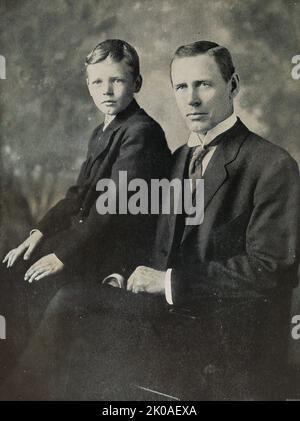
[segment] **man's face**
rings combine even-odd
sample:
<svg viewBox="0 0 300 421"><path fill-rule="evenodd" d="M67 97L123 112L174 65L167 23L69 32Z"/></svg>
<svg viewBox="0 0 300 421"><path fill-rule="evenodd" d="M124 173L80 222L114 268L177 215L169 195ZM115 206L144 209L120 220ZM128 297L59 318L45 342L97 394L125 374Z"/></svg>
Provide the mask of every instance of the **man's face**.
<svg viewBox="0 0 300 421"><path fill-rule="evenodd" d="M189 129L192 131L204 134L226 118L230 116L233 110L233 101L232 86L231 82L225 82L221 74L218 66L213 57L205 54L195 56L179 58L174 60L172 64L171 73L172 83L178 107Z"/></svg>
<svg viewBox="0 0 300 421"><path fill-rule="evenodd" d="M115 63L109 56L106 59L98 63L89 65L87 67L87 82L89 91L98 109L103 113L109 115L116 115L127 107L133 99L134 93L138 91L137 81L133 77L131 70L124 60Z"/></svg>

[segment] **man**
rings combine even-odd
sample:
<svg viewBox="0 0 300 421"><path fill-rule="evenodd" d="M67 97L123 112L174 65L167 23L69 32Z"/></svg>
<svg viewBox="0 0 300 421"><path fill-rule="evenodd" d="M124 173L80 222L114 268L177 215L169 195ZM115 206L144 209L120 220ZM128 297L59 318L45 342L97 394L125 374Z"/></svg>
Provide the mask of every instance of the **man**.
<svg viewBox="0 0 300 421"><path fill-rule="evenodd" d="M287 287L294 286L297 281L298 251L298 213L299 181L297 164L285 151L250 132L234 114L233 99L238 94L239 78L235 72L228 50L210 42L200 42L178 48L171 65L172 84L179 109L191 132L188 144L177 150L174 156L173 178L186 176L193 145L205 147L215 143L207 152L202 161L205 193L205 217L202 225L181 227L183 232L175 228L176 218L161 217L156 252L156 265L165 268L171 267L172 303L185 302L204 290L213 293L258 296L283 284ZM157 285L157 292L164 291L166 272L159 273L147 268L140 268L130 277L128 288L147 291L148 282L152 289L154 281ZM164 226L167 220L169 226L167 234ZM136 276L140 270L143 276Z"/></svg>
<svg viewBox="0 0 300 421"><path fill-rule="evenodd" d="M289 303L292 288L297 285L297 272L299 260L299 173L296 162L283 150L249 131L235 115L233 101L239 90L239 79L236 73L228 50L212 42L201 41L178 48L171 63L171 80L178 107L191 133L188 144L175 151L172 178L195 177L190 168L194 154L204 153L198 165L201 169L204 180L205 213L203 223L197 226L186 226L183 217L162 215L160 219L154 265L155 269L147 267L138 267L128 280L127 287L131 291L165 294L169 303L175 306L185 306L199 310L200 303L215 297L220 301L206 311L212 316L218 311L223 330L220 341L227 335L226 344L232 343L228 355L223 352L222 359L231 374L238 371L229 367L244 358L244 362L248 359L245 370L254 365L260 370L258 353L265 353L260 363L266 366L268 358L272 369L276 373L276 363L283 362L288 325Z"/></svg>
<svg viewBox="0 0 300 421"><path fill-rule="evenodd" d="M175 152L171 178L195 180L204 177L205 215L201 225L187 225L185 215L161 215L157 232L157 238L152 266L139 266L127 280L127 292L112 289L97 297L96 303L88 309L79 289L62 288L52 301L33 345L27 352L27 362L31 355L41 355L41 349L52 341L45 337L45 332L55 331L58 338L75 328L71 349L76 355L75 338L80 337L84 344L86 363L80 358L81 370L72 370L73 384L84 384L81 391L94 382L89 367L102 367L109 354L126 346L122 360L127 382L154 389L187 399L258 399L279 396L276 387L284 358L290 294L297 281L297 270L299 258L299 173L297 165L287 152L249 131L235 115L233 102L239 88L239 79L227 49L213 42L201 41L178 48L171 63L171 80L178 106L191 132L188 143ZM108 345L105 341L103 318L111 315L105 324L115 326L111 320L117 320L127 333ZM113 305L110 299L112 295L118 296L118 304ZM126 335L134 342L127 348ZM92 334L96 321L100 332ZM112 376L116 381L116 364ZM89 380L81 380L89 372ZM74 311L74 302L81 310ZM80 316L85 315L88 319L81 321ZM70 355L66 350L58 355ZM105 354L103 349L108 347L110 352Z"/></svg>
<svg viewBox="0 0 300 421"><path fill-rule="evenodd" d="M138 56L134 48L123 40L107 40L97 45L86 58L86 66L87 86L97 108L104 116L104 122L95 129L90 140L86 159L82 165L76 185L70 188L64 198L50 210L24 242L5 256L3 263L7 265L7 270L2 269L1 282L1 313L7 317L9 327L16 324L16 331L10 330L10 336L17 337L27 332L22 321L26 318L27 306L33 326L37 324L49 300L61 285L78 280L86 282L91 279L101 280L115 269L123 275L131 273L140 260L147 261L153 242L157 216L104 213L100 214L96 205L100 195L96 183L105 178L109 178L116 185L116 198L120 190L128 187L119 184L119 174L126 174L128 183L137 178L148 181L154 178L160 178L167 174L170 154L162 128L139 107L133 96L140 90L142 83ZM22 292L27 296L22 311ZM16 301L15 306L11 308L10 302L10 297ZM9 273L16 264L20 264L13 273ZM18 261L22 256L27 264ZM148 241L144 242L146 236Z"/></svg>

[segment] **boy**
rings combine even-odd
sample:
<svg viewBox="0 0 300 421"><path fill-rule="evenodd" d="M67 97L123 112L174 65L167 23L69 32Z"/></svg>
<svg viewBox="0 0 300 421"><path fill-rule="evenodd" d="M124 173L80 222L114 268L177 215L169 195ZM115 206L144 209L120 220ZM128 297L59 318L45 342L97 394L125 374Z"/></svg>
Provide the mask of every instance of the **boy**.
<svg viewBox="0 0 300 421"><path fill-rule="evenodd" d="M24 308L28 307L31 324L35 325L39 320L49 300L62 285L77 280L84 281L102 279L113 271L117 271L126 277L141 261L146 262L152 247L156 221L156 215L138 215L98 214L95 203L99 197L96 187L98 181L104 178L111 179L119 190L119 171L126 171L128 182L133 179L140 178L148 182L153 178L164 178L167 174L170 155L163 131L159 125L140 108L133 96L140 90L142 83L138 56L134 48L125 41L110 39L98 44L86 58L87 86L96 106L104 115L104 122L95 129L90 140L86 159L82 165L76 185L69 189L64 199L57 203L44 217L23 243L8 253L2 261L9 268L17 266L7 277L7 270L3 271L0 297L5 297L6 303L11 298L6 295L13 295L16 301L15 310L4 313L20 331L19 322L24 320L20 295L28 297L23 302ZM11 291L12 284L16 285L16 290ZM17 307L20 315L15 314ZM10 276L11 284L7 281ZM20 261L22 256L25 262Z"/></svg>

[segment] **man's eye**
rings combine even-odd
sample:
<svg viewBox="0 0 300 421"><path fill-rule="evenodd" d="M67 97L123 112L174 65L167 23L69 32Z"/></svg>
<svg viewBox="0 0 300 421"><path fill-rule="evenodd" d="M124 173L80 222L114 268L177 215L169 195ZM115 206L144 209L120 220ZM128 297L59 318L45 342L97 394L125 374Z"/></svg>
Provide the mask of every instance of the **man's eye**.
<svg viewBox="0 0 300 421"><path fill-rule="evenodd" d="M122 79L116 79L115 78L114 83L122 83L125 81Z"/></svg>
<svg viewBox="0 0 300 421"><path fill-rule="evenodd" d="M210 85L208 82L202 81L204 82L201 82L200 86L207 87L211 86Z"/></svg>
<svg viewBox="0 0 300 421"><path fill-rule="evenodd" d="M185 86L183 85L177 85L175 88L176 91L178 91L182 90Z"/></svg>

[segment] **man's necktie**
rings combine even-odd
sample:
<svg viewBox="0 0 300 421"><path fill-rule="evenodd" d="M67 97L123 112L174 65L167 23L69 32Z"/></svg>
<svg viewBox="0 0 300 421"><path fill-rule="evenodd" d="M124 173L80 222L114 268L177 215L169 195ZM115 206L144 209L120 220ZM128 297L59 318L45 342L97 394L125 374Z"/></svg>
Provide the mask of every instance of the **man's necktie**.
<svg viewBox="0 0 300 421"><path fill-rule="evenodd" d="M201 179L203 175L203 164L202 164L204 156L210 151L209 145L203 147L199 145L193 148L192 149L192 155L189 166L189 177L191 181L192 185L192 192L194 196L194 194L196 187L196 181L197 179Z"/></svg>
<svg viewBox="0 0 300 421"><path fill-rule="evenodd" d="M217 146L224 138L223 133L216 137L213 141L208 144L203 146L201 145L192 148L192 155L189 166L189 179L191 180L192 192L192 200L194 206L195 204L195 200L196 180L203 178L203 160L206 154L210 151L212 147Z"/></svg>
<svg viewBox="0 0 300 421"><path fill-rule="evenodd" d="M219 145L224 138L224 133L222 133L222 134L218 136L212 141L208 144L203 146L202 145L196 146L192 148L192 155L189 166L189 178L193 180L193 186L197 178L202 178L203 176L203 159L207 153L211 150L211 148L216 146Z"/></svg>

